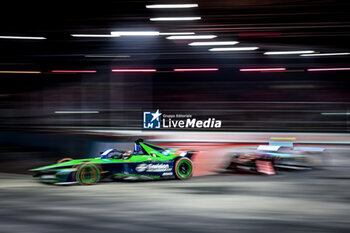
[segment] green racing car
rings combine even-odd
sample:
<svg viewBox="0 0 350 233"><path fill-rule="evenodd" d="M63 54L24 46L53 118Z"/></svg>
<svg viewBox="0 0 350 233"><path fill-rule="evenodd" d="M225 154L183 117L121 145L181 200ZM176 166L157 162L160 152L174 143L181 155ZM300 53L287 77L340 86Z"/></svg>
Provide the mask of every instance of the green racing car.
<svg viewBox="0 0 350 233"><path fill-rule="evenodd" d="M193 163L191 159L196 152L192 151L178 151L164 148L143 142L143 139L137 139L135 143L133 152L113 149L109 149L105 151L97 158L79 159L66 158L60 160L55 164L29 170L34 173L34 178L44 183L59 184L74 184L76 183L86 185L95 184L105 178L114 179L151 179L176 178L182 180L190 179L193 174Z"/></svg>

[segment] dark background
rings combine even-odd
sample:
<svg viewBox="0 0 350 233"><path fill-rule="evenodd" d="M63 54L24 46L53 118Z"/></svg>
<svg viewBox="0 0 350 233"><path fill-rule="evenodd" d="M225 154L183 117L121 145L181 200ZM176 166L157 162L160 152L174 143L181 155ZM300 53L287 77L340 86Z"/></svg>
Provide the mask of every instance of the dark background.
<svg viewBox="0 0 350 233"><path fill-rule="evenodd" d="M349 79L350 71L308 72L308 68L349 67L350 56L316 57L303 57L296 55L266 56L265 51L313 50L322 53L349 52L350 18L350 1L312 0L223 0L171 1L101 0L94 1L0 1L0 36L42 36L48 40L22 40L0 39L0 231L5 233L22 232L28 233L105 232L163 232L255 232L349 232L350 198L349 182L350 176L348 110L350 106ZM92 186L74 185L66 187L40 184L31 178L29 169L55 163L62 158L91 158L110 148L132 150L134 140L140 137L155 145L199 152L194 159L195 169L202 171L190 180L138 181L103 182ZM325 148L324 158L320 167L305 171L279 171L275 177L237 172L222 172L225 165L223 157L229 162L232 154L255 149L259 144L267 144L274 137L292 140L295 146ZM207 47L193 47L186 45L191 41L170 41L164 37L76 38L70 34L108 34L116 30L175 32L194 32L198 35L214 34L218 36L215 41L240 41L235 47L258 46L260 50L235 52L209 52ZM149 131L141 130L143 111L157 111L168 114L190 114L197 118L215 118L223 121L220 132ZM200 7L188 9L158 10L146 9L145 4L198 3ZM184 22L150 22L149 18L163 16L200 16L203 20ZM153 68L159 71L154 73L111 73L112 68ZM243 68L266 68L285 67L286 72L239 72ZM172 72L174 68L208 68L220 68L215 72ZM53 73L52 70L97 70L94 74ZM5 71L41 71L41 74L11 74ZM57 114L57 111L76 111L71 114ZM121 57L94 57L90 56L125 56Z"/></svg>
<svg viewBox="0 0 350 233"><path fill-rule="evenodd" d="M0 71L23 70L43 71L43 74L0 74L0 126L3 130L80 129L106 128L111 129L142 129L142 111L160 109L161 112L191 114L199 118L214 117L223 121L223 130L236 131L348 132L347 115L320 115L325 112L346 113L349 107L349 71L307 72L306 68L333 67L349 67L349 56L319 57L301 57L297 55L265 56L264 51L311 50L322 53L333 52L349 52L349 1L343 1L244 0L238 1L197 1L199 8L163 10L145 9L146 4L167 2L124 1L83 1L40 1L2 3L2 13L0 17L0 34L18 36L44 36L48 40L20 40L0 39ZM189 41L168 41L165 36L151 37L89 38L74 38L69 34L109 34L114 30L156 30L162 32L195 32L199 35L212 34L219 36L215 40L236 40L240 42L237 46L259 46L260 50L236 52L209 52L207 47L194 47L186 45ZM200 16L203 20L183 22L150 22L149 18L163 16ZM161 72L149 74L141 73L132 74L112 73L111 68L155 68ZM218 72L167 73L175 68L200 68L218 67ZM288 72L240 72L239 68L259 68L286 67ZM97 70L97 74L54 74L50 70ZM97 110L99 114L54 114L63 110ZM107 58L85 57L90 55L108 55L131 56L124 58Z"/></svg>

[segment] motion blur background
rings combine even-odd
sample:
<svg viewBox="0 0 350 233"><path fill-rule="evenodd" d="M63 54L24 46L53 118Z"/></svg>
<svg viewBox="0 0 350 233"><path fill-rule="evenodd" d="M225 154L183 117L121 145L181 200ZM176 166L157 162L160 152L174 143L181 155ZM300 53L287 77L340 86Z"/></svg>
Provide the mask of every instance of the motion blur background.
<svg viewBox="0 0 350 233"><path fill-rule="evenodd" d="M132 147L132 141L139 137L165 145L206 150L206 162L197 161L203 169L197 172L202 175L212 173L217 167L215 155L227 153L227 146L234 146L238 143L266 143L271 136L296 137L297 143L316 144L327 148L338 158L328 167L348 167L350 84L350 42L350 1L322 0L282 0L152 1L130 0L100 1L95 2L81 1L14 1L2 3L0 18L0 172L27 173L29 168L53 162L62 157L92 157L111 146ZM170 131L143 131L142 112L158 110L171 114L191 114L199 118L214 117L222 122L221 129L192 129L188 132ZM299 220L288 215L294 222L288 223L265 222L265 230L302 231L347 232L349 226L344 219L349 213L349 206L340 207L336 205L319 207L326 213L331 209L333 214L321 227L309 217L307 225L288 229ZM16 216L24 210L17 206L8 206L12 211L12 218L6 213L1 213L8 224L1 225L6 233L31 229L36 232L57 232L49 227L62 222L47 222L44 229L39 221L32 225L28 219L17 222ZM315 193L323 193L332 199L340 195L342 200L350 197L341 191L344 184L338 180L340 186L317 188L303 195L304 187L293 188L295 180L282 176L276 182L286 181L292 197L300 195L308 199ZM198 180L188 186L200 185L193 193L220 195L228 202L232 201L229 189L224 187L219 178L207 178L210 185L206 186ZM240 194L256 195L260 192L246 187L262 178L230 177L223 180L234 190L231 180L239 179L243 187ZM213 223L214 229L231 230L230 223L214 213L222 212L220 201L218 209L212 209L213 216L219 220ZM112 31L151 31L160 33L153 36L111 36ZM41 193L34 191L42 186L23 187L20 180L15 188L32 197L40 197ZM147 4L199 4L190 8L146 8ZM206 223L194 218L192 224L182 231L210 232L210 228L200 228ZM5 186L2 196L7 197L13 194L11 176L1 175ZM235 41L240 43L231 45L190 46L191 42L219 42ZM182 207L195 215L200 212L202 203L212 200L204 198L200 202ZM217 36L211 39L170 39L170 35ZM161 17L202 17L196 20L176 21L157 21ZM327 184L332 182L312 179L325 178L322 172L310 177L305 186L316 183ZM238 225L240 230L261 230L240 219ZM32 207L24 195L17 198L28 212ZM272 200L258 198L245 200L258 205ZM262 212L280 217L277 210L262 207ZM66 227L81 228L84 221L70 222ZM246 48L246 50L216 51L212 48ZM254 215L250 206L240 209L247 212L246 220ZM346 180L350 177L347 172L331 176ZM144 224L140 223L139 228L123 228L123 232L137 232ZM182 193L186 188L174 190L185 195L178 198L199 198ZM126 193L138 192L127 185L123 184ZM155 232L172 228L171 224L158 229L148 229ZM70 192L79 196L83 190L69 188ZM17 224L23 227L23 221L32 228L10 228ZM102 197L101 187L91 191ZM293 201L283 206L286 214ZM283 189L276 185L276 193L266 195L275 195ZM310 209L320 203L308 203ZM296 175L302 182L306 175ZM96 200L91 205L106 204ZM113 230L96 227L90 230ZM272 185L263 183L261 190ZM146 189L147 184L135 184ZM316 222L328 218L322 215ZM24 179L24 186L32 181ZM337 190L332 194L327 193L330 189ZM221 222L226 228L215 226ZM62 200L53 203L56 208ZM227 202L222 201L223 210ZM186 69L181 72L175 69Z"/></svg>
<svg viewBox="0 0 350 233"><path fill-rule="evenodd" d="M87 129L105 128L110 129L142 129L142 111L159 109L163 111L212 116L224 121L222 130L237 131L348 132L347 116L349 93L348 70L340 71L307 72L313 68L343 68L349 66L349 55L324 56L276 55L265 55L270 51L314 51L318 53L349 53L349 1L305 1L281 0L197 1L198 7L178 9L152 9L144 6L154 3L172 3L168 1L120 1L100 1L94 4L65 1L38 3L29 2L5 4L1 16L1 36L35 36L48 38L43 40L1 39L0 71L41 71L41 74L0 73L1 79L1 126L2 130ZM173 32L192 32L196 35L216 35L215 39L203 40L168 40L166 35L151 36L91 37L72 37L76 34L110 35L112 31L157 31L161 33ZM236 46L188 46L192 41L239 41ZM207 51L214 47L260 47L253 51L237 51L219 52ZM150 21L151 17L201 17L201 20L187 21ZM218 71L204 72L164 72L180 68L218 68ZM277 68L287 68L281 72L239 72L245 68ZM112 72L112 69L143 69L156 69L160 72L140 73ZM54 112L67 111L94 111L89 114L58 114ZM97 73L58 73L54 70L93 71ZM339 115L325 115L321 113L344 113Z"/></svg>

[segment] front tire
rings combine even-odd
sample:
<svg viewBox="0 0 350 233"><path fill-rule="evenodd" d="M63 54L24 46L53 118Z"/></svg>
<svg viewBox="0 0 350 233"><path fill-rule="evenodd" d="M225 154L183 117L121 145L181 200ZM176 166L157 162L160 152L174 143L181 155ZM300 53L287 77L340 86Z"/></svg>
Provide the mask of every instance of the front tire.
<svg viewBox="0 0 350 233"><path fill-rule="evenodd" d="M190 159L186 158L181 158L176 161L174 169L175 173L177 179L183 180L190 179L193 175L193 163Z"/></svg>
<svg viewBox="0 0 350 233"><path fill-rule="evenodd" d="M95 164L91 163L83 163L77 167L77 171L73 174L75 181L76 181L80 184L85 185L90 185L98 183L100 181L102 172L100 167Z"/></svg>

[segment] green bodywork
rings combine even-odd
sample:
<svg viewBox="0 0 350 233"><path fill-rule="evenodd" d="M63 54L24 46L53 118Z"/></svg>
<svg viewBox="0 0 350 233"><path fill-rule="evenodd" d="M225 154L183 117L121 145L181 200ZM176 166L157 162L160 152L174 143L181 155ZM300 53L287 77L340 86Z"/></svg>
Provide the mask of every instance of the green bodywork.
<svg viewBox="0 0 350 233"><path fill-rule="evenodd" d="M194 152L186 152L180 156L178 151L171 150L138 141L136 141L138 148L134 153L112 149L107 150L97 158L77 159L32 169L30 171L34 172L34 178L46 183L61 184L69 184L73 183L86 184L92 184L96 183L101 179L105 177L116 179L124 179L128 178L133 179L157 179L175 177L183 179L190 178L193 170L192 163L189 159Z"/></svg>
<svg viewBox="0 0 350 233"><path fill-rule="evenodd" d="M165 155L150 147L143 143L139 143L147 153L148 154L142 155L132 155L127 159L116 159L110 158L106 159L100 158L78 159L73 160L57 164L54 164L33 169L29 170L32 171L40 171L50 169L56 169L54 168L60 169L64 167L73 167L80 164L87 162L94 163L94 164L115 163L125 163L146 162L150 160L151 160L155 162L163 162L175 159L175 158L179 157L178 153L177 152L172 150L168 150L169 154ZM160 149L161 147L156 146Z"/></svg>

